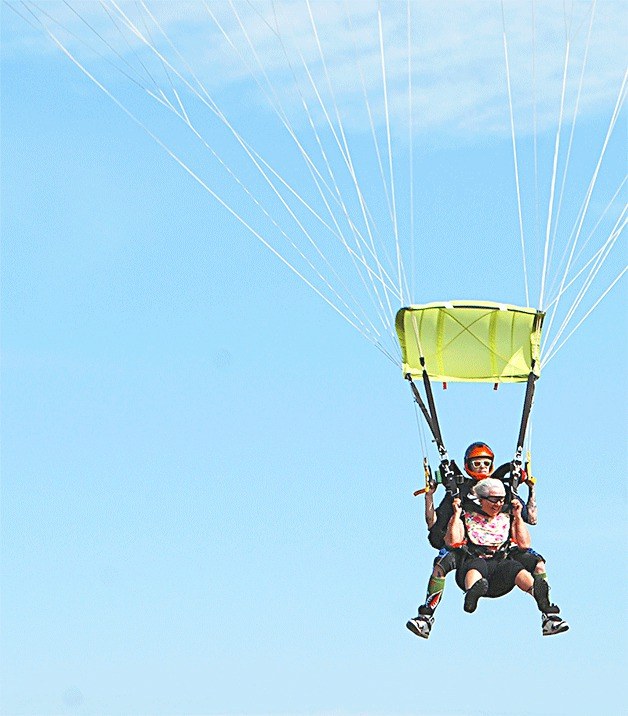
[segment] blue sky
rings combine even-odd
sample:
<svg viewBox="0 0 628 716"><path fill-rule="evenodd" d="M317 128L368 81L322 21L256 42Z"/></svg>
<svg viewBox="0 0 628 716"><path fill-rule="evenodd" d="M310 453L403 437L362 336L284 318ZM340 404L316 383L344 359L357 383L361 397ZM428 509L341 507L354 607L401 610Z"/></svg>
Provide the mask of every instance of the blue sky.
<svg viewBox="0 0 628 716"><path fill-rule="evenodd" d="M625 572L615 558L625 539L625 281L614 288L545 369L538 385L532 434L540 513L532 544L547 557L550 584L572 630L554 639L541 638L538 613L529 597L519 594L481 602L475 616L462 613L462 593L449 582L430 641L418 641L403 626L422 599L434 552L426 542L422 502L411 495L420 485L420 445L414 408L400 371L265 248L42 34L16 16L5 2L2 7L2 536L2 711L7 714L402 714L621 714L626 612ZM471 7L417 4L413 140L417 247L413 301L469 297L525 303L499 4L487 2ZM535 220L529 5L505 3L532 294L539 292L537 234L544 238L564 55L564 4L554 3L538 21L536 67L540 218ZM309 174L256 87L217 41L203 45L204 32L220 36L204 7L182 4L178 14L164 6L161 20L196 62L206 86L241 133L310 200L315 195ZM558 235L567 238L596 165L624 73L616 33L627 18L619 3L598 2ZM343 89L342 115L381 242L394 257L394 240L352 64L341 51L347 38L341 3L313 4L334 86ZM513 451L523 394L520 386L452 386L436 394L449 452L458 458L471 440L486 439L505 461ZM64 36L70 49L203 180L268 239L276 232L197 143L98 59ZM402 250L409 261L409 186L403 43L406 5L384 5L389 98ZM298 108L288 70L250 5L238 5L298 132L314 156L314 141ZM377 82L376 5L350 5L382 150L386 147L386 124ZM625 173L625 110L609 143L582 237L593 228ZM224 128L201 113L192 98L186 108L209 142L261 199L269 193ZM571 61L560 156L565 156L591 5L575 2ZM292 45L320 72L304 4L277 5ZM581 316L623 268L626 251L618 243L591 288ZM621 202L614 202L590 244L592 252L609 236ZM330 255L357 295L363 284L331 242ZM275 202L270 210L290 233L294 227ZM376 325L380 317L361 293L359 302ZM76 6L94 23L95 4ZM150 57L139 43L126 59ZM361 215L355 198L347 200L356 223ZM313 120L329 141L319 107ZM236 22L220 4L223 22Z"/></svg>

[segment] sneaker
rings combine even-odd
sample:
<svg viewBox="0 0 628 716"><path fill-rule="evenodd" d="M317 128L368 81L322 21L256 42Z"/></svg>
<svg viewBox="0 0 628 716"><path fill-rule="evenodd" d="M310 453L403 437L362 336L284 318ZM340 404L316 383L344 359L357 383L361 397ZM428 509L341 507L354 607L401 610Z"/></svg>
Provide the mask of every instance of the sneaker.
<svg viewBox="0 0 628 716"><path fill-rule="evenodd" d="M422 638L426 639L429 637L432 626L434 622L434 616L419 615L415 618L411 619L406 623L406 627L416 635Z"/></svg>
<svg viewBox="0 0 628 716"><path fill-rule="evenodd" d="M488 582L484 577L476 582L466 591L464 601L464 612L472 613L476 610L478 601L480 597L485 596L488 590Z"/></svg>
<svg viewBox="0 0 628 716"><path fill-rule="evenodd" d="M551 607L549 599L549 586L547 582L544 578L535 575L532 590L532 594L537 604L539 610L544 613L548 613Z"/></svg>
<svg viewBox="0 0 628 716"><path fill-rule="evenodd" d="M542 632L543 636L558 634L567 631L569 627L568 623L557 614L548 614L542 613Z"/></svg>

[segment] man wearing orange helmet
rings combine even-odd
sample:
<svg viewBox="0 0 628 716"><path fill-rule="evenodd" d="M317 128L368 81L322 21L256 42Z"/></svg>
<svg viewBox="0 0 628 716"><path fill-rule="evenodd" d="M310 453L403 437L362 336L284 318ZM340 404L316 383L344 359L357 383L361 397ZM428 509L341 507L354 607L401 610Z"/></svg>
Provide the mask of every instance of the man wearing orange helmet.
<svg viewBox="0 0 628 716"><path fill-rule="evenodd" d="M460 550L448 549L445 545L445 536L450 519L454 513L452 495L448 492L435 511L433 507L433 488L425 492L426 506L426 519L428 523L430 544L440 551L434 561L432 574L429 580L425 602L419 607L417 617L409 620L406 625L408 629L418 636L428 639L434 620L434 612L440 601L444 590L446 575L458 566ZM486 443L476 442L467 447L464 457L464 468L469 478L465 478L458 470L459 498L462 502L467 498L470 491L478 482L492 475L504 481L509 489L508 478L511 465L507 464L494 471L494 453ZM508 555L522 564L524 568L532 574L538 592L550 593L547 583L544 558L533 550L513 547ZM522 470L521 481L526 482L529 490L528 500L526 505L516 493L512 496L521 503L521 518L529 524L536 524L536 503L534 486ZM558 616L559 625L555 618L543 622L543 634L547 635L566 630L567 626ZM543 603L543 614L554 615L558 614L558 608L546 598ZM504 504L510 505L510 498ZM504 510L510 509L505 505Z"/></svg>

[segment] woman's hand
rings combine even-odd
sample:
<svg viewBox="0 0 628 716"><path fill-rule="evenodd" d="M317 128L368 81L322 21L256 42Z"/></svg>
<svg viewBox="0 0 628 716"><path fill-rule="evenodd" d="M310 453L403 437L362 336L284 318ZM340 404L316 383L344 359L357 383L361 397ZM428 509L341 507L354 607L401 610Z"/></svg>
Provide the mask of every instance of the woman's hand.
<svg viewBox="0 0 628 716"><path fill-rule="evenodd" d="M521 516L522 508L522 504L518 499L514 499L511 503L511 507L513 515L516 517L520 517Z"/></svg>
<svg viewBox="0 0 628 716"><path fill-rule="evenodd" d="M461 517L462 511L461 500L458 496L452 499L453 513L448 523L447 530L445 537L445 544L451 548L459 547L463 543L465 538L464 527Z"/></svg>

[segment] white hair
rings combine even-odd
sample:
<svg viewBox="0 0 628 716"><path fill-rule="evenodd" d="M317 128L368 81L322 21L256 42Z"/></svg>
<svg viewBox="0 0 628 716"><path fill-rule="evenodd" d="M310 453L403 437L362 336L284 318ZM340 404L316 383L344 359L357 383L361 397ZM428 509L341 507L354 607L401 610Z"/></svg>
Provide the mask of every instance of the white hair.
<svg viewBox="0 0 628 716"><path fill-rule="evenodd" d="M492 494L495 496L505 496L506 493L504 483L498 479L489 477L479 481L472 489L472 494L478 498L485 498Z"/></svg>

